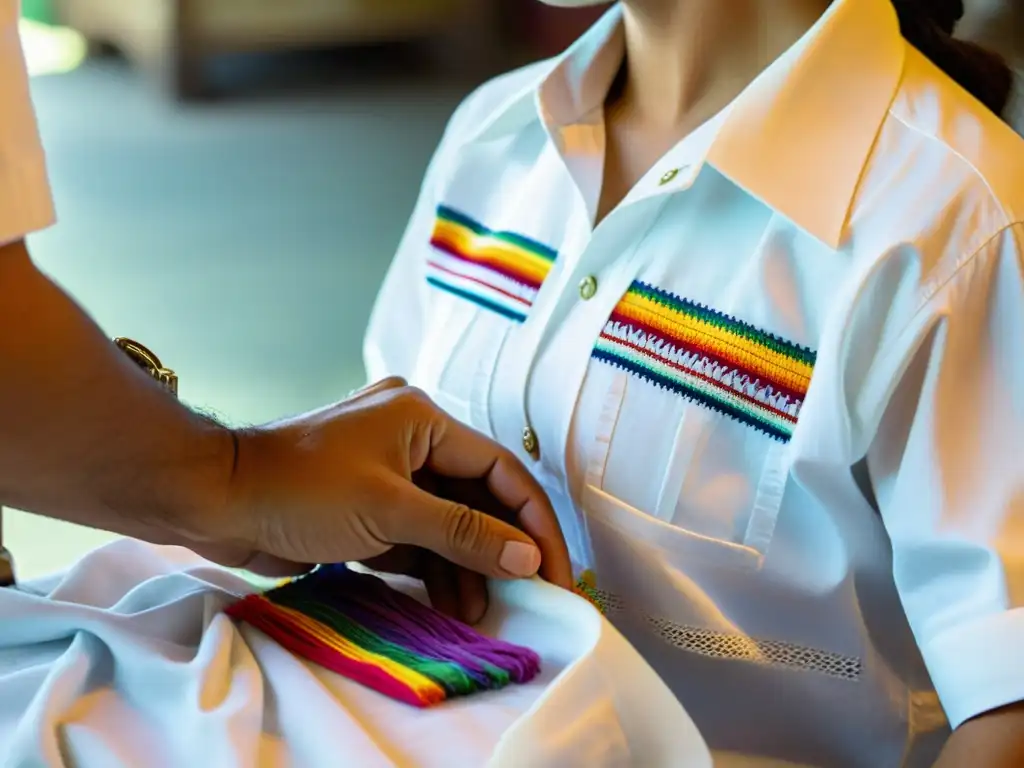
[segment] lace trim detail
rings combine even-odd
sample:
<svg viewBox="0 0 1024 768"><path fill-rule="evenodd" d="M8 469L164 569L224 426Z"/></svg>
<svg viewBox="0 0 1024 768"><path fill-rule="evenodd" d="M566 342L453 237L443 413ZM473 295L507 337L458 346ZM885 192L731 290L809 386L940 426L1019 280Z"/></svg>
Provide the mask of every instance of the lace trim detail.
<svg viewBox="0 0 1024 768"><path fill-rule="evenodd" d="M784 642L760 639L703 628L684 626L666 619L639 614L642 619L661 640L683 651L698 654L709 658L793 669L821 674L838 679L855 682L861 677L862 663L858 658ZM615 614L630 612L623 600L615 594L583 584L582 579L577 588L609 617Z"/></svg>

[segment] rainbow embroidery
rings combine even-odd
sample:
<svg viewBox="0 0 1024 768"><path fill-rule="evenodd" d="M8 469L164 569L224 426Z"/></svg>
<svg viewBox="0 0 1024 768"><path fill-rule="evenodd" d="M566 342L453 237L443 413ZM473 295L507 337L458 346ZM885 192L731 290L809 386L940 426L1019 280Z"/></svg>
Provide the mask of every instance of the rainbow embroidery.
<svg viewBox="0 0 1024 768"><path fill-rule="evenodd" d="M509 232L495 231L446 206L439 206L431 239L432 251L427 261L427 283L497 313L515 322L523 322L556 258L555 251L524 236Z"/></svg>
<svg viewBox="0 0 1024 768"><path fill-rule="evenodd" d="M589 602L600 612L603 614L607 613L607 607L601 593L596 586L596 577L592 571L586 570L580 575L572 589L573 593L583 598Z"/></svg>
<svg viewBox="0 0 1024 768"><path fill-rule="evenodd" d="M397 700L418 707L434 706L451 698L530 681L540 672L540 658L531 650L485 636L394 589L377 576L355 572L342 564L321 566L309 574L261 594L252 594L229 606L226 614L259 629L292 653Z"/></svg>
<svg viewBox="0 0 1024 768"><path fill-rule="evenodd" d="M807 349L785 341L745 323L636 280L614 310L592 353L593 358L623 369L636 376L746 424L784 443L791 438L813 373L815 354Z"/></svg>

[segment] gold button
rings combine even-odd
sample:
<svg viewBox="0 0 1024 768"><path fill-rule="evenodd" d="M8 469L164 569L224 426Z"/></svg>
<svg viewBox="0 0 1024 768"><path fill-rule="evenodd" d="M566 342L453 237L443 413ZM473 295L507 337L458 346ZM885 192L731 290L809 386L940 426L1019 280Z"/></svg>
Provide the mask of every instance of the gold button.
<svg viewBox="0 0 1024 768"><path fill-rule="evenodd" d="M659 181L659 185L663 185L667 184L677 177L679 170L677 169L670 169L669 171L665 172Z"/></svg>
<svg viewBox="0 0 1024 768"><path fill-rule="evenodd" d="M522 435L522 443L525 451L532 456L536 456L538 446L537 437L534 431L529 427L524 427Z"/></svg>
<svg viewBox="0 0 1024 768"><path fill-rule="evenodd" d="M594 297L597 291L598 284L597 279L591 275L586 277L580 282L579 289L579 294L583 300L588 300Z"/></svg>

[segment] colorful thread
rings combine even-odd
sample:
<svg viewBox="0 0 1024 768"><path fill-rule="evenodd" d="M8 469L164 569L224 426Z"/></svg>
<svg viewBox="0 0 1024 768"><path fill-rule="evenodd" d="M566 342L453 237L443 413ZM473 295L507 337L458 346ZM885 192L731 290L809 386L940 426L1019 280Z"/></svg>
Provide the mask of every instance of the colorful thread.
<svg viewBox="0 0 1024 768"><path fill-rule="evenodd" d="M813 374L816 353L760 330L748 324L636 280L613 311L593 351L592 356L761 431L779 441L787 442L792 435Z"/></svg>
<svg viewBox="0 0 1024 768"><path fill-rule="evenodd" d="M597 610L603 614L607 612L605 604L600 592L596 589L596 579L592 571L586 570L580 576L572 590L574 593L590 602Z"/></svg>
<svg viewBox="0 0 1024 768"><path fill-rule="evenodd" d="M417 707L431 707L452 698L530 681L540 672L540 658L531 650L485 636L394 589L379 577L353 571L343 564L321 566L309 574L261 594L252 594L231 605L225 613L258 629L295 654L390 697Z"/></svg>
<svg viewBox="0 0 1024 768"><path fill-rule="evenodd" d="M518 322L523 322L557 255L555 251L524 236L509 232L495 231L446 206L438 206L431 242L434 250L427 262L427 283Z"/></svg>

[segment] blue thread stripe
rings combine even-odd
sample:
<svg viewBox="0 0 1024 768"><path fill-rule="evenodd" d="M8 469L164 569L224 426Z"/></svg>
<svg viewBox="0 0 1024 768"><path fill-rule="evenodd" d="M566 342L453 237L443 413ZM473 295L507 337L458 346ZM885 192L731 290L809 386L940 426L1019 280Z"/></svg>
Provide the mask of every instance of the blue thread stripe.
<svg viewBox="0 0 1024 768"><path fill-rule="evenodd" d="M429 275L426 279L429 284L439 289L476 304L481 307L501 315L515 322L523 323L527 315L515 311L477 295L449 284Z"/></svg>
<svg viewBox="0 0 1024 768"><path fill-rule="evenodd" d="M743 423L781 442L788 442L791 435L765 422L753 418L747 413L700 391L668 377L661 375L619 355L595 347L592 353L593 358L619 368L649 382Z"/></svg>

